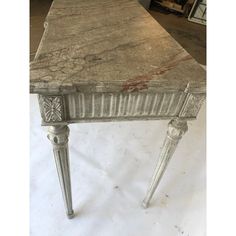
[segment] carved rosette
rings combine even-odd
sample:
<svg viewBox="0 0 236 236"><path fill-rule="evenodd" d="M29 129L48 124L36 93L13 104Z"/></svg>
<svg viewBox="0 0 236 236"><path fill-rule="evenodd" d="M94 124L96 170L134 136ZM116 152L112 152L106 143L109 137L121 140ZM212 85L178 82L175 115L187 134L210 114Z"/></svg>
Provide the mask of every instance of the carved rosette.
<svg viewBox="0 0 236 236"><path fill-rule="evenodd" d="M39 99L42 117L45 122L59 122L63 121L64 117L63 104L63 97L61 96L46 96L40 95Z"/></svg>
<svg viewBox="0 0 236 236"><path fill-rule="evenodd" d="M183 108L181 112L180 113L180 117L185 117L187 118L196 117L202 105L205 100L205 94L201 94L202 93L198 94L189 94L187 98Z"/></svg>

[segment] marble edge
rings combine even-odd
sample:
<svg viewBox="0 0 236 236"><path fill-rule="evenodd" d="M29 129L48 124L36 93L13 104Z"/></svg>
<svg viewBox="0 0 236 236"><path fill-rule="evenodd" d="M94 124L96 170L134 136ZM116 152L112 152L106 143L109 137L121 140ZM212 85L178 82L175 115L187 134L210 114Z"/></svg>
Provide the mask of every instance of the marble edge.
<svg viewBox="0 0 236 236"><path fill-rule="evenodd" d="M148 89L137 91L138 90L132 91L123 91L119 84L114 84L108 88L108 86L101 85L95 84L82 84L74 86L63 86L65 87L47 86L35 86L31 84L30 85L30 93L33 94L69 94L82 92L87 93L134 93L132 92L147 93L168 92L182 92L186 91L186 88L188 88L188 92L191 93L199 93L206 94L206 85L205 83L200 86L191 87L190 88L188 84L177 88L173 86L162 88L154 85L149 87Z"/></svg>

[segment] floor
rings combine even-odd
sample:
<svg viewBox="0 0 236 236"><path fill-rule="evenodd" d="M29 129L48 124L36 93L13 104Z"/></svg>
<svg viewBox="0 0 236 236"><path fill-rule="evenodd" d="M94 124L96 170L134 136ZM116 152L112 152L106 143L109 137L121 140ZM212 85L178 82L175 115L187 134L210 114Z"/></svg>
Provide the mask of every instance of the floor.
<svg viewBox="0 0 236 236"><path fill-rule="evenodd" d="M43 23L44 25L44 21L52 2L52 0L30 0L30 61L32 61L33 60L39 44L44 30Z"/></svg>
<svg viewBox="0 0 236 236"><path fill-rule="evenodd" d="M167 236L205 236L205 187L206 172L205 147L206 143L205 126L205 104L201 110L197 120L189 122L189 130L180 143L177 150L172 159L149 208L144 210L140 205L151 177L166 131L168 121L147 121L76 124L70 126L70 153L73 200L76 217L72 220L66 219L50 143L46 137L46 128L42 128L36 95L30 95L30 185L30 236L89 236L93 235L100 236L141 236L145 235L152 236L156 235ZM205 29L178 16L160 13L151 8L151 13L179 42L183 46L203 65L205 60L205 43L194 38L194 27L201 29L204 33ZM31 0L31 43L30 48L32 61L43 31L43 22L51 1L47 0Z"/></svg>
<svg viewBox="0 0 236 236"><path fill-rule="evenodd" d="M206 65L206 26L194 23L189 21L184 17L178 14L173 14L163 9L157 7L156 5L152 4L149 12L168 33L184 48L190 53L192 57L196 59L201 65Z"/></svg>
<svg viewBox="0 0 236 236"><path fill-rule="evenodd" d="M205 236L205 180L206 176L205 143L205 105L201 110L197 120L189 122L189 130L182 139L172 159L149 208L144 210L141 205L157 160L159 152L167 130L167 121L145 121L125 122L87 123L70 125L70 154L73 200L76 217L69 221L64 214L64 208L51 147L46 137L46 129L40 126L40 115L36 96L31 94L30 155L30 194L30 236L37 236L132 236L157 236Z"/></svg>

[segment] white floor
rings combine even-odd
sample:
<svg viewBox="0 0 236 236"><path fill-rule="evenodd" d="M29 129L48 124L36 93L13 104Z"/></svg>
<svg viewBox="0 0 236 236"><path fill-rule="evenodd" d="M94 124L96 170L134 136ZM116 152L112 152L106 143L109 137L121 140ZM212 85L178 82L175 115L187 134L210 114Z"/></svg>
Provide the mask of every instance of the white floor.
<svg viewBox="0 0 236 236"><path fill-rule="evenodd" d="M31 236L145 236L205 236L205 184L206 172L205 167L206 163L205 152L205 105L201 110L197 120L189 122L189 130L185 135L179 145L158 188L149 209L143 209L140 205L145 193L157 160L159 151L165 136L168 121L149 121L93 123L70 125L70 154L73 200L76 217L70 221L65 217L63 204L50 144L46 137L45 129L40 126L41 121L36 96L31 94L31 127L30 145L31 181Z"/></svg>

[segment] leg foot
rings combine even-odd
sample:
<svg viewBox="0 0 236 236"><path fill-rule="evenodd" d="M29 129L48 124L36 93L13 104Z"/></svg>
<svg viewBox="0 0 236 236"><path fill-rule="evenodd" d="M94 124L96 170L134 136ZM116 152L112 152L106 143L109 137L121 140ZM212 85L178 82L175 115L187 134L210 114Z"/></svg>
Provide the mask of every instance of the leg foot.
<svg viewBox="0 0 236 236"><path fill-rule="evenodd" d="M72 207L71 185L70 174L69 164L68 143L69 130L68 126L51 126L48 130L48 138L51 142L53 146L54 157L57 169L57 171L61 188L67 215L69 219L73 218L74 214Z"/></svg>
<svg viewBox="0 0 236 236"><path fill-rule="evenodd" d="M72 209L72 211L69 215L67 212L67 218L70 219L74 218L74 211Z"/></svg>
<svg viewBox="0 0 236 236"><path fill-rule="evenodd" d="M157 165L149 187L145 198L142 203L143 208L147 208L152 197L165 171L170 159L172 156L176 148L179 141L187 130L187 123L186 121L175 119L177 120L172 120L169 122L167 134L161 151Z"/></svg>
<svg viewBox="0 0 236 236"><path fill-rule="evenodd" d="M148 203L143 200L142 205L142 206L144 209L148 208Z"/></svg>

